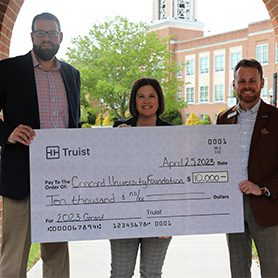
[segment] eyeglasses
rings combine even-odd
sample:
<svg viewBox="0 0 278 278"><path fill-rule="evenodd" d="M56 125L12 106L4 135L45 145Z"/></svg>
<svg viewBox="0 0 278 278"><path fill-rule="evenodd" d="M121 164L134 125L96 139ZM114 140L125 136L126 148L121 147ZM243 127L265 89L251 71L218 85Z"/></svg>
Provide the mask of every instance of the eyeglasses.
<svg viewBox="0 0 278 278"><path fill-rule="evenodd" d="M33 32L34 33L36 37L41 38L45 37L47 34L49 38L55 38L61 33L58 31L54 30L46 31L42 30L38 30Z"/></svg>

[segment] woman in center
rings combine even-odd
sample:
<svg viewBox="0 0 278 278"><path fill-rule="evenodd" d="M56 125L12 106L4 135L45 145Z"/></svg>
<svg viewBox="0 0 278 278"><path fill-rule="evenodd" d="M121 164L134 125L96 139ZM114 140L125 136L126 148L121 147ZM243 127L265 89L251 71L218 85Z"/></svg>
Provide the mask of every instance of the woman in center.
<svg viewBox="0 0 278 278"><path fill-rule="evenodd" d="M134 274L138 250L140 246L140 274L141 278L160 278L162 274L162 268L171 237L153 237L149 238L115 239L110 240L112 261L111 264L111 278L131 278ZM113 127L160 126L170 126L170 124L160 119L160 115L164 112L164 96L160 84L156 79L150 78L142 78L134 82L132 87L129 104L129 109L132 116L129 120L116 122Z"/></svg>

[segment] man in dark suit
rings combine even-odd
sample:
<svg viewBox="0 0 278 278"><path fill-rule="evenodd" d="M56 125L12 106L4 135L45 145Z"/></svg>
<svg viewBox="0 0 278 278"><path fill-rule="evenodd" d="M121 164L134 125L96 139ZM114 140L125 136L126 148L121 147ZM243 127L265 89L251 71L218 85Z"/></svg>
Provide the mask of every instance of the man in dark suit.
<svg viewBox="0 0 278 278"><path fill-rule="evenodd" d="M259 62L253 59L243 59L236 66L234 70L234 78L233 85L237 95L238 101L238 105L220 114L217 120L217 124L240 124L241 146L242 181L239 185L240 190L244 196L244 219L245 229L244 233L227 234L230 257L231 272L233 278L244 278L251 277L250 271L252 259L252 239L253 239L258 252L262 277L266 277L271 278L278 277L278 168L278 109L265 103L260 97L261 90L264 86L263 71Z"/></svg>
<svg viewBox="0 0 278 278"><path fill-rule="evenodd" d="M29 197L30 189L29 162L29 145L35 137L34 129L45 128L79 128L80 104L80 78L79 73L76 69L65 63L60 61L55 57L63 37L59 21L53 14L43 13L36 16L33 20L31 37L34 49L25 55L0 61L0 107L3 111L4 121L0 120L0 143L2 147L1 154L0 181L0 193L3 197L3 220L0 265L0 277L26 277L26 270L30 244L30 201ZM46 243L41 245L41 255L43 262L43 275L50 278L69 277L69 259L67 243Z"/></svg>

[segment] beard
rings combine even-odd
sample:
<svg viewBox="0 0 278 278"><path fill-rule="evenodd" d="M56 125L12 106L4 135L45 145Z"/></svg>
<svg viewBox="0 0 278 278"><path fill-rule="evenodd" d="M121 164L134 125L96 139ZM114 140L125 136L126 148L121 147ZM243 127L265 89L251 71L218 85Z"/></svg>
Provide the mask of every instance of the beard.
<svg viewBox="0 0 278 278"><path fill-rule="evenodd" d="M43 49L38 45L33 44L33 50L36 55L42 60L44 61L48 61L52 59L57 53L59 49L60 45L55 44L51 44L52 46L52 48L50 49Z"/></svg>
<svg viewBox="0 0 278 278"><path fill-rule="evenodd" d="M252 103L256 101L260 96L259 92L258 94L254 89L250 89L246 90L242 90L238 96L238 97L242 102L247 103ZM246 95L243 93L251 91L252 93L252 95Z"/></svg>

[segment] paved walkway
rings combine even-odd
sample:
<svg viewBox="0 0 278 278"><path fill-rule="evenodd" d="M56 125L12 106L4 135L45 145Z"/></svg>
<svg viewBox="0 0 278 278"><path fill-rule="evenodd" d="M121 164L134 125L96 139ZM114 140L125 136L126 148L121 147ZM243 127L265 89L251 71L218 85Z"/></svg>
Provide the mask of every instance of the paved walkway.
<svg viewBox="0 0 278 278"><path fill-rule="evenodd" d="M173 238L169 247L163 270L163 278L230 278L229 268L228 253L226 243L225 234L219 235L178 236ZM70 242L71 272L71 278L109 278L110 268L110 248L108 240L98 240L94 241ZM38 261L36 265L28 272L27 278L41 278L41 261ZM259 269L257 265L253 261L252 270L252 278L260 278ZM139 278L138 267L137 262L135 278Z"/></svg>

